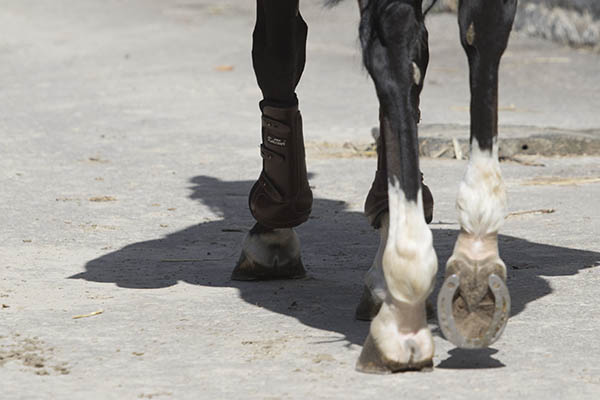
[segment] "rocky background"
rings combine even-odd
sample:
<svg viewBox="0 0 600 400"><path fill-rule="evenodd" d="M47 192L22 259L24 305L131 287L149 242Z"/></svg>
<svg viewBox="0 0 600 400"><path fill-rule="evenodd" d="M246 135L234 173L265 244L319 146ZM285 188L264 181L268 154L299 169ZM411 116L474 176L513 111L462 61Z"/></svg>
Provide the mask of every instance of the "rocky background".
<svg viewBox="0 0 600 400"><path fill-rule="evenodd" d="M600 52L600 1L594 0L519 0L519 8L515 23L515 29L531 36L540 37L578 48L590 48ZM439 0L433 11L440 12L456 12L458 0Z"/></svg>

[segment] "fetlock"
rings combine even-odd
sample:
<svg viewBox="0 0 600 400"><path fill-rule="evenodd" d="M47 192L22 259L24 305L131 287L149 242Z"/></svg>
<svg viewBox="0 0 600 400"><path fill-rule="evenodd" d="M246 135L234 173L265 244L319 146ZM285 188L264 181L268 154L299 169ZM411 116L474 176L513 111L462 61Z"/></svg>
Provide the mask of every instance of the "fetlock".
<svg viewBox="0 0 600 400"><path fill-rule="evenodd" d="M264 106L262 118L262 134L261 155L263 159L263 168L260 176L250 192L249 201L250 211L258 223L270 228L290 228L300 225L308 219L311 211L313 198L307 177L301 115L297 106L282 108Z"/></svg>

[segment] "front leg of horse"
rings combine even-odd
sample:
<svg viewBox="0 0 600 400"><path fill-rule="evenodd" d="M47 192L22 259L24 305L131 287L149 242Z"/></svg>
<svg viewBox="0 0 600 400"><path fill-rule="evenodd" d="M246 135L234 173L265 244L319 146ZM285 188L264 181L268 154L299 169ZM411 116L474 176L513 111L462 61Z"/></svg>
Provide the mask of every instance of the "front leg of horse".
<svg viewBox="0 0 600 400"><path fill-rule="evenodd" d="M418 103L428 62L427 32L425 28L419 0L360 0L361 20L360 33L365 65L374 82L380 105L381 136L385 146L387 199L387 208L384 195L380 229L382 243L367 283L372 293L382 300L381 308L371 323L370 331L356 365L358 371L372 373L390 373L409 370L419 370L431 366L434 350L432 336L427 324L425 302L433 287L433 283L437 270L437 259L432 243L432 234L426 223L418 151L417 125L419 117ZM378 202L373 202L374 208L367 207L367 215L377 217L380 213Z"/></svg>
<svg viewBox="0 0 600 400"><path fill-rule="evenodd" d="M452 255L447 263L444 283L438 297L438 315L440 326L446 338L459 347L466 348L479 348L488 346L499 338L505 327L510 311L510 297L505 284L506 278L506 267L499 254L498 245L498 232L504 219L506 207L506 194L497 157L497 144L490 152L479 150L479 144L475 141L472 146L471 157L464 180L460 186L457 204L461 229Z"/></svg>
<svg viewBox="0 0 600 400"><path fill-rule="evenodd" d="M384 298L379 310L371 324L370 330L357 364L357 369L362 372L382 374L431 368L434 351L433 338L427 324L426 307L425 302L433 287L433 282L437 269L437 260L432 244L432 235L423 218L421 202L407 202L400 191L396 190L397 195L392 195L391 200L401 207L390 207L390 215L386 214L382 217L381 230L389 231L389 236L382 234L382 239L387 238L382 257L382 268L385 281L379 283L379 289L376 293ZM397 197L401 197L401 202L394 201ZM389 222L391 214L393 221Z"/></svg>
<svg viewBox="0 0 600 400"><path fill-rule="evenodd" d="M488 346L499 338L503 331L510 313L510 298L506 285L506 268L499 254L497 237L505 216L507 200L498 160L498 71L501 58L507 45L516 10L516 0L461 0L459 8L459 21L461 41L469 62L471 98L471 147L470 160L458 193L457 206L461 229L452 255L448 261L446 269L446 278L438 298L438 315L440 326L446 338L459 347L468 348L480 348Z"/></svg>
<svg viewBox="0 0 600 400"><path fill-rule="evenodd" d="M249 195L249 209L257 222L244 239L241 256L232 274L233 280L257 280L302 278L306 274L300 257L300 243L293 229L308 220L312 207L313 198L307 176L302 121L295 90L304 69L307 32L308 28L300 13L298 0L257 0L257 18L253 38L252 60L257 80L263 96L260 106L262 118L260 154L263 159L262 170Z"/></svg>
<svg viewBox="0 0 600 400"><path fill-rule="evenodd" d="M232 275L233 280L293 279L303 277L305 273L300 257L300 243L293 228L308 220L311 211L313 198L307 177L301 116L297 106L286 108L267 107L263 107L261 154L263 158L263 169L252 189L249 198L250 211L257 221L244 240L241 257Z"/></svg>
<svg viewBox="0 0 600 400"><path fill-rule="evenodd" d="M364 212L373 228L377 229L380 234L380 240L379 247L371 267L365 276L365 286L359 303L356 309L355 317L359 320L370 321L377 315L385 298L386 288L382 265L384 252L387 241L389 218L387 163L384 136L388 127L384 116L380 114L380 134L377 138L377 169L375 177L365 203ZM433 196L429 188L422 180L421 184L424 213L424 218L428 224L433 220L433 209L434 203ZM430 302L427 302L427 317L433 314L433 308ZM393 134L387 131L387 135Z"/></svg>

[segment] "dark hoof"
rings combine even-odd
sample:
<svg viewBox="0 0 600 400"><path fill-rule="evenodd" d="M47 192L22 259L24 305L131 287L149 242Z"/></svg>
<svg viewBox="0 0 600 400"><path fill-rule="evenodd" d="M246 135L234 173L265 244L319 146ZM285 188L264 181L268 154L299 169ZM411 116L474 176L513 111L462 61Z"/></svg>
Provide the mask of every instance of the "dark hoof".
<svg viewBox="0 0 600 400"><path fill-rule="evenodd" d="M468 279L463 281L457 274L450 275L443 284L439 294L437 308L439 325L445 337L457 347L469 349L476 349L488 347L500 337L504 330L510 314L511 301L509 293L503 279L494 273L490 273L486 282L479 279L479 287L473 288ZM473 293L482 292L484 293L473 296Z"/></svg>
<svg viewBox="0 0 600 400"><path fill-rule="evenodd" d="M291 261L280 266L276 261L273 265L268 266L259 264L251 259L242 251L240 258L231 276L231 280L244 281L275 280L292 279L298 279L306 277L306 271L300 258Z"/></svg>
<svg viewBox="0 0 600 400"><path fill-rule="evenodd" d="M424 211L424 215L426 223L429 224L433 221L433 207L429 208L425 208Z"/></svg>
<svg viewBox="0 0 600 400"><path fill-rule="evenodd" d="M370 321L376 316L380 309L383 302L372 294L370 289L366 286L365 286L359 303L356 309L355 316L356 320L366 321Z"/></svg>
<svg viewBox="0 0 600 400"><path fill-rule="evenodd" d="M426 316L427 320L429 320L435 318L436 315L434 307L431 300L429 298L426 302L425 307L426 305Z"/></svg>
<svg viewBox="0 0 600 400"><path fill-rule="evenodd" d="M413 362L412 359L407 363L400 363L386 358L377 347L370 333L365 342L360 356L356 365L356 370L360 372L374 374L388 374L400 372L415 371L427 371L433 369L433 363L431 359L417 362Z"/></svg>
<svg viewBox="0 0 600 400"><path fill-rule="evenodd" d="M293 229L273 229L264 227L257 223L244 239L241 255L231 277L232 280L250 281L284 279L296 279L306 277L306 272L301 260L299 239Z"/></svg>
<svg viewBox="0 0 600 400"><path fill-rule="evenodd" d="M422 192L424 212L424 216L427 224L431 223L433 219L434 203L433 196L428 186L422 183Z"/></svg>

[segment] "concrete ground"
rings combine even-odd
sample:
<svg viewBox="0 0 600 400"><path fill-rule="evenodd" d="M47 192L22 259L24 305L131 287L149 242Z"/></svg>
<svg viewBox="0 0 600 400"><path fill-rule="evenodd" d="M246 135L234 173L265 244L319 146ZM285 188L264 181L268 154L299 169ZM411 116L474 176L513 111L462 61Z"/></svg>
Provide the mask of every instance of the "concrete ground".
<svg viewBox="0 0 600 400"><path fill-rule="evenodd" d="M312 220L298 229L309 276L306 280L252 283L229 280L244 234L252 223L245 198L260 169L258 93L249 59L253 12L251 2L185 0L2 0L0 8L0 260L0 399L213 399L400 398L597 399L600 392L599 309L596 304L600 282L600 155L563 158L529 156L503 163L511 211L501 235L501 251L507 265L514 309L504 336L488 350L459 351L442 338L433 319L436 348L434 372L382 376L362 375L353 370L369 325L352 319L362 287L362 277L376 251L377 237L360 212L375 169L375 159L309 150L308 161L315 198ZM299 92L310 149L366 143L378 117L373 87L361 67L356 37L356 13L354 1L325 12L312 0L302 6L311 28L307 67ZM502 66L500 129L538 132L547 127L600 137L598 56L514 34ZM451 125L468 132L468 94L466 65L453 16L437 15L430 18L432 61L422 101L424 127ZM432 227L442 273L458 230L453 201L466 161L424 158L421 165L437 203Z"/></svg>

